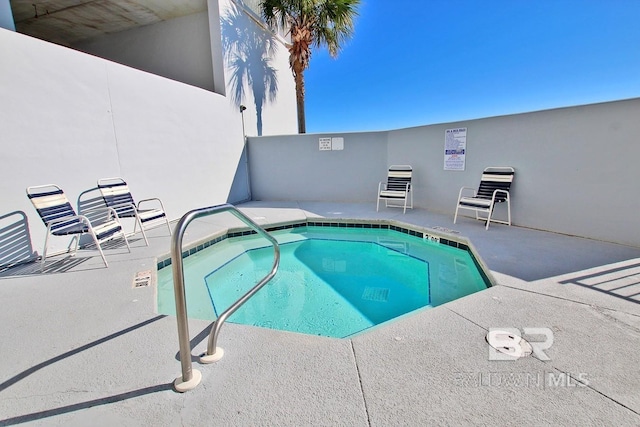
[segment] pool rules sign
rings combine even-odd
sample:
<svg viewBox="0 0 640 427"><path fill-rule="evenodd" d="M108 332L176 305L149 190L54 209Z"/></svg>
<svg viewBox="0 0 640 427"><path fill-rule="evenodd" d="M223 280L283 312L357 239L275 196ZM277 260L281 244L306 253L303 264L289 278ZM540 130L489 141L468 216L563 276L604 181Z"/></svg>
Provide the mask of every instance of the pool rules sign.
<svg viewBox="0 0 640 427"><path fill-rule="evenodd" d="M455 129L446 129L445 134L444 163L444 170L450 170L465 171L466 140L467 136L467 128L457 128Z"/></svg>

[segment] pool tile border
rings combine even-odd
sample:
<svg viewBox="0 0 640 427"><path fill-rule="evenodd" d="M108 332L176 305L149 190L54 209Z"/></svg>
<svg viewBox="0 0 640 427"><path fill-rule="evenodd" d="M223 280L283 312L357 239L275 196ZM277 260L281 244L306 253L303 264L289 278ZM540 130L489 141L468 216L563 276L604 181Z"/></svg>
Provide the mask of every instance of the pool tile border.
<svg viewBox="0 0 640 427"><path fill-rule="evenodd" d="M269 225L262 227L268 232L299 228L308 226L340 228L373 229L383 229L395 231L421 238L425 238L425 235L438 237L437 244L445 245L467 251L470 255L488 287L492 286L496 282L487 273L488 269L478 258L470 243L454 240L448 235L439 231L416 226L415 229L404 226L399 226L392 223L392 222L369 220L356 221L352 220L334 220L330 221L324 220L320 221L316 219L277 225ZM232 229L214 238L195 245L182 252L182 257L186 258L202 250L227 239L257 234L256 230L238 229ZM157 261L157 269L159 270L171 265L171 256ZM417 230L419 228L425 231Z"/></svg>

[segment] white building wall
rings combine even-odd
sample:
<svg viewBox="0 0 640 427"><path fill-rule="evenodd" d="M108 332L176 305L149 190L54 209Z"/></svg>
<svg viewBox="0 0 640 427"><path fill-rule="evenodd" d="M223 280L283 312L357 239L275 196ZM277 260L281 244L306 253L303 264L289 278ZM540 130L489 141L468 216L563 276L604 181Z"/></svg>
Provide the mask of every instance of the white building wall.
<svg viewBox="0 0 640 427"><path fill-rule="evenodd" d="M120 175L128 182L135 198L160 197L164 201L169 217L175 220L191 209L226 202L243 147L241 115L229 108L227 99L217 94L0 28L0 142L2 149L2 166L0 170L0 217L15 211L24 212L28 218L31 241L38 252L42 251L45 228L25 194L26 186L51 183L60 184L74 205L81 195L95 197L96 179ZM67 242L54 242L54 249L63 249Z"/></svg>
<svg viewBox="0 0 640 427"><path fill-rule="evenodd" d="M166 21L155 24L143 26L130 30L106 35L97 39L75 44L73 48L132 67L215 92L208 16L207 11Z"/></svg>
<svg viewBox="0 0 640 427"><path fill-rule="evenodd" d="M73 45L76 49L155 74L219 93L227 95L228 108L235 112L239 111L238 106L233 103L230 96L229 78L230 74L229 64L219 64L221 47L219 43L221 34L211 34L209 20L224 18L229 11L233 2L229 0L210 1L208 7L219 7L219 11L210 11L178 18L118 33L108 34L100 38ZM271 62L277 70L278 80L278 92L276 102L265 104L262 114L263 126L262 135L293 133L297 131L295 93L295 84L288 62L288 51L281 41L279 47ZM245 98L242 103L248 108L244 113L246 135L257 135L257 112L249 84L245 83ZM244 13L244 22L255 27L261 31L255 22Z"/></svg>
<svg viewBox="0 0 640 427"><path fill-rule="evenodd" d="M277 81L277 96L275 100L264 104L261 116L263 124L262 135L273 135L297 133L297 111L294 78L289 66L289 53L281 36L274 36L276 50L272 56L267 57L269 65L276 69ZM255 100L251 86L245 81L243 88L244 97L241 103L247 108L244 112L245 128L246 136L258 136L258 113ZM255 23L261 19L255 13L239 7L241 13L236 22L237 26L241 30L246 27L250 27L257 32L267 33L265 28ZM230 17L242 2L231 0L219 0L221 20ZM226 93L232 108L237 109L238 106L232 103L231 77L233 72L229 59L224 63L226 87Z"/></svg>

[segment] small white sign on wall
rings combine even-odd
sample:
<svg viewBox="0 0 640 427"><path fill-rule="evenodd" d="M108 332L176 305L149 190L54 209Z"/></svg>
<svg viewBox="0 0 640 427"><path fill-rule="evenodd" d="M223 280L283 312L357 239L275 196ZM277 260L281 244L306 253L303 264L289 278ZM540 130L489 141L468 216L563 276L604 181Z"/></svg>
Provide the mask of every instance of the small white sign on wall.
<svg viewBox="0 0 640 427"><path fill-rule="evenodd" d="M324 137L326 138L319 138L319 150L322 151L330 151L332 148L332 138L328 138Z"/></svg>
<svg viewBox="0 0 640 427"><path fill-rule="evenodd" d="M319 151L329 151L333 150L335 151L344 150L344 137L336 137L332 138L328 137L320 137L319 140Z"/></svg>
<svg viewBox="0 0 640 427"><path fill-rule="evenodd" d="M467 128L459 128L455 129L447 129L445 132L444 168L444 170L452 170L463 171L465 170L466 156Z"/></svg>

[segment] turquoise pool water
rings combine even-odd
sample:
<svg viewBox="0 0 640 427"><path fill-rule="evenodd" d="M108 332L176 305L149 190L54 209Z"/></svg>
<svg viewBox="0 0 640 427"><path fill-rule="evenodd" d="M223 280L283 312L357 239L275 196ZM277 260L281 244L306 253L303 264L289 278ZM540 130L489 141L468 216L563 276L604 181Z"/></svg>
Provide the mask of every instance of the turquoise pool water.
<svg viewBox="0 0 640 427"><path fill-rule="evenodd" d="M430 308L486 288L486 283L469 253L465 250L425 241L421 238L390 230L353 229L306 226L291 230L272 232L280 244L281 260L277 276L226 320L231 322L294 332L340 338L347 337L413 312ZM224 240L185 259L184 264L187 304L189 317L213 320L266 275L273 263L273 250L264 239L252 236ZM175 314L171 268L164 268L158 272L158 311L165 314Z"/></svg>

